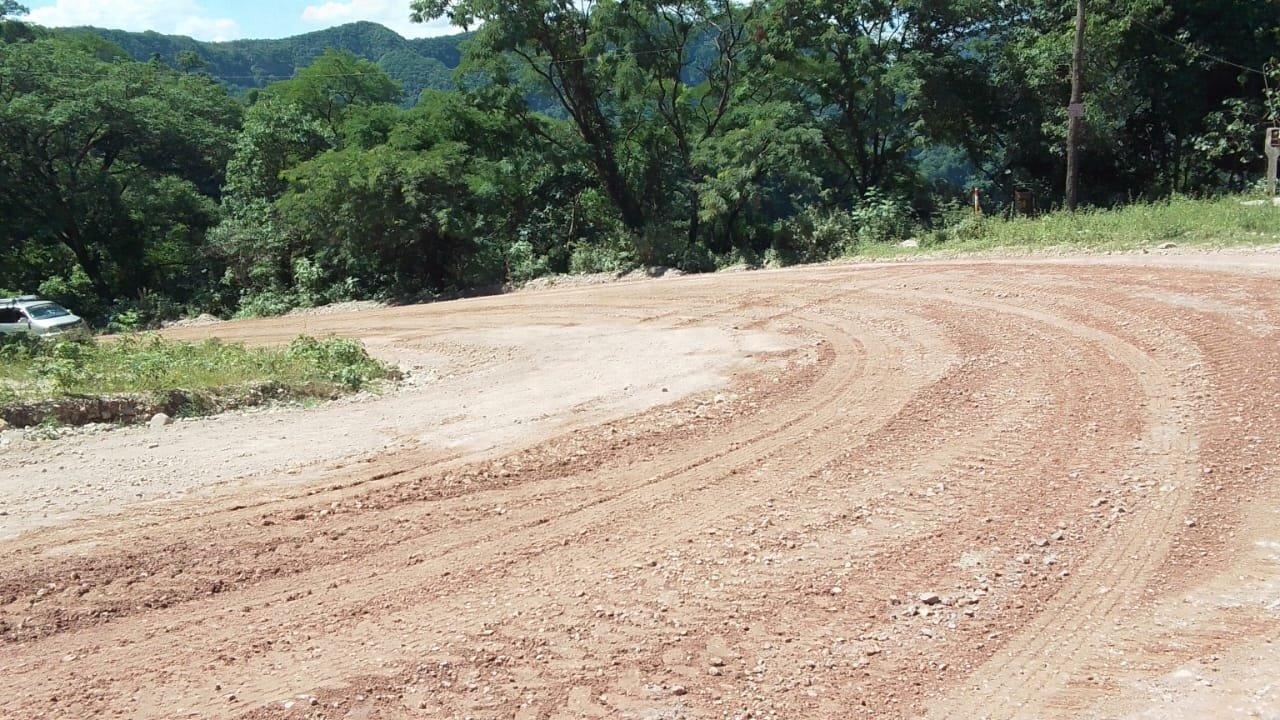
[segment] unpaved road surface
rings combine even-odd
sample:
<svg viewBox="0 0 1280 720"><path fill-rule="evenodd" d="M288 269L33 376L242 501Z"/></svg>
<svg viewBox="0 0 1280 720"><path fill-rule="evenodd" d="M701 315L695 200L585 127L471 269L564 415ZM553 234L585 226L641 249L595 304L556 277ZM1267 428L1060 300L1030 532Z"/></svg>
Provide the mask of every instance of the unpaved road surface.
<svg viewBox="0 0 1280 720"><path fill-rule="evenodd" d="M173 333L275 343L302 332L361 336L375 353L413 368L413 385L385 396L308 409L282 409L0 448L0 700L0 718L262 718L1280 718L1280 253L1261 252L819 267L563 289L428 306L184 328Z"/></svg>

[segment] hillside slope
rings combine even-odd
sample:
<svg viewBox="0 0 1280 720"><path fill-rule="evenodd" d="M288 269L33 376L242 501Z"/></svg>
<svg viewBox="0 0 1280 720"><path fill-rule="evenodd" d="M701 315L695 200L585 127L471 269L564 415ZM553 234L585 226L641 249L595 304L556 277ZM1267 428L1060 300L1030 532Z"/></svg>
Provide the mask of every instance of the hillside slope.
<svg viewBox="0 0 1280 720"><path fill-rule="evenodd" d="M273 81L292 77L297 69L304 67L329 48L347 51L376 63L403 86L405 103L413 103L423 89L454 89L451 72L458 65L461 55L460 45L470 34L414 39L407 39L378 23L358 22L286 38L221 42L203 42L185 36L165 35L151 31L135 32L90 27L70 28L64 32L95 34L119 46L138 61L156 57L169 64L176 65L179 52L194 52L207 66L206 71L237 93L264 86Z"/></svg>

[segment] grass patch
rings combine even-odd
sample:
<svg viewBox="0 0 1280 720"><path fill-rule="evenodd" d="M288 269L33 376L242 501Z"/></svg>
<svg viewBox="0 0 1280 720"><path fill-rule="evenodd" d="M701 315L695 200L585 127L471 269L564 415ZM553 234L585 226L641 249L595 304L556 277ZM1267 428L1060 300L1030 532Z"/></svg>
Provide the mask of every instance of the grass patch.
<svg viewBox="0 0 1280 720"><path fill-rule="evenodd" d="M232 393L241 388L268 383L281 390L280 397L326 397L338 392L360 390L375 381L396 376L396 370L370 357L360 342L352 339L299 337L285 348L250 348L213 339L198 343L169 341L155 335L133 335L106 342L85 338L44 340L22 336L0 337L0 407L68 398L137 394L161 394L179 390L198 395Z"/></svg>
<svg viewBox="0 0 1280 720"><path fill-rule="evenodd" d="M1233 196L1204 200L1181 197L1111 209L1091 209L1074 212L1059 211L1032 218L987 216L966 217L944 228L918 233L919 248L902 248L894 244L860 244L851 255L857 257L893 257L980 252L999 249L1030 251L1125 251L1157 248L1170 242L1180 246L1211 248L1280 243L1280 208L1272 205L1243 205L1242 201L1255 198Z"/></svg>

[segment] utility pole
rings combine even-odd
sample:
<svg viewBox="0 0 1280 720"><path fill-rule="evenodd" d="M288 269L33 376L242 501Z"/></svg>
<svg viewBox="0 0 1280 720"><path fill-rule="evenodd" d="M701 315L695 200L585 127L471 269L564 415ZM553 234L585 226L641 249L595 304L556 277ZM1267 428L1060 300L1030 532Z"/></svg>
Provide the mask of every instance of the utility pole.
<svg viewBox="0 0 1280 720"><path fill-rule="evenodd" d="M1068 108L1067 151L1067 162L1065 196L1066 210L1072 211L1076 210L1079 168L1078 149L1080 132L1084 114L1083 99L1084 47L1085 15L1085 0L1077 0L1077 10L1072 61L1072 84L1070 104Z"/></svg>

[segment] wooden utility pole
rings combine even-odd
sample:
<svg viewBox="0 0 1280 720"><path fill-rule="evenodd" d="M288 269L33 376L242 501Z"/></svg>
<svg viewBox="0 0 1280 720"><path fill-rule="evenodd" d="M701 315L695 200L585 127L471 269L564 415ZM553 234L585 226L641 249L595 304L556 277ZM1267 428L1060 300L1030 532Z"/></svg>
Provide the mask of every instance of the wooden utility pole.
<svg viewBox="0 0 1280 720"><path fill-rule="evenodd" d="M1082 100L1083 88L1084 58L1085 0L1077 0L1077 10L1072 65L1072 82L1071 97L1068 113L1067 146L1066 150L1067 158L1065 201L1067 210L1075 211L1077 204L1078 176L1079 172L1078 157L1079 138L1084 112Z"/></svg>

